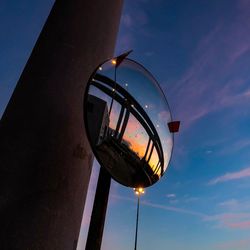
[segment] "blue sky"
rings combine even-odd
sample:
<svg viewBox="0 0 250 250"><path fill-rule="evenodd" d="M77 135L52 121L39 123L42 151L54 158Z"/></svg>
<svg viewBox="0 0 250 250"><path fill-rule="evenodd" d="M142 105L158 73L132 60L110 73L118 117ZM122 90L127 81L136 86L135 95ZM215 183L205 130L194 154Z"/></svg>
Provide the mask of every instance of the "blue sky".
<svg viewBox="0 0 250 250"><path fill-rule="evenodd" d="M233 0L192 0L188 1L166 0L125 0L117 46L116 55L132 48L131 58L137 60L148 68L158 80L168 99L174 119L181 120L181 132L175 136L174 153L169 168L160 182L147 189L142 199L138 240L138 249L149 250L155 249L192 250L248 250L250 246L250 197L249 193L250 183L250 108L250 0ZM0 40L0 116L4 109L26 62L37 37L54 1L4 0L0 2L0 29L2 34ZM103 241L103 250L122 250L133 249L136 211L136 199L132 191L113 182L111 192ZM81 244L84 245L84 235L88 220L87 210L84 219ZM95 182L92 180L88 202L90 207ZM95 163L95 173L98 167ZM97 176L93 173L94 181Z"/></svg>

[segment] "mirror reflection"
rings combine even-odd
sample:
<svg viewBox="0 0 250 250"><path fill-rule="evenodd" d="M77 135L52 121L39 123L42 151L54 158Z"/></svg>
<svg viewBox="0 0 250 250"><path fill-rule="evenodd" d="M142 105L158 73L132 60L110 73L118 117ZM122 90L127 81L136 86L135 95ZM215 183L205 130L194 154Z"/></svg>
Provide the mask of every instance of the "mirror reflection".
<svg viewBox="0 0 250 250"><path fill-rule="evenodd" d="M106 168L114 179L125 186L134 187L145 187L150 186L156 182L161 178L168 166L172 152L173 142L173 136L169 131L168 124L171 120L171 114L165 97L157 82L149 72L142 66L136 62L126 58L121 61L114 59L107 61L96 70L89 81L85 95L84 111L85 117L85 124L89 140L94 153L101 166Z"/></svg>

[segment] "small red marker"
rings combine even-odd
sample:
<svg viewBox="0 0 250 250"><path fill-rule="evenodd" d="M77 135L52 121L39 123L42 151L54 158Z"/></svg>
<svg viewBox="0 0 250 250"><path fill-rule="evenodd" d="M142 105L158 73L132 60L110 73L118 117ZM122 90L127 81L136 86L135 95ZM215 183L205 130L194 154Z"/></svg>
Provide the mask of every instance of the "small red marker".
<svg viewBox="0 0 250 250"><path fill-rule="evenodd" d="M168 123L169 131L172 133L177 133L179 130L180 125L180 121L173 121Z"/></svg>

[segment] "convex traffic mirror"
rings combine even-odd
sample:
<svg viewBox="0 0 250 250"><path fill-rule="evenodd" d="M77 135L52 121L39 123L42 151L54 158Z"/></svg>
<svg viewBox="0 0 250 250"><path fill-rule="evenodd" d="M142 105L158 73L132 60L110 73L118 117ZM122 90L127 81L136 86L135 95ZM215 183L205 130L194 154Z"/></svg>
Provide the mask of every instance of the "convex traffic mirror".
<svg viewBox="0 0 250 250"><path fill-rule="evenodd" d="M161 89L151 73L138 63L130 59L117 57L111 60L106 61L95 70L90 79L87 86L84 99L84 117L87 134L93 151L98 161L102 167L106 168L113 178L118 182L126 186L133 187L147 187L152 185L162 177L168 166L171 156L173 145L173 135L169 130L168 124L171 122L171 115L169 107L165 97Z"/></svg>

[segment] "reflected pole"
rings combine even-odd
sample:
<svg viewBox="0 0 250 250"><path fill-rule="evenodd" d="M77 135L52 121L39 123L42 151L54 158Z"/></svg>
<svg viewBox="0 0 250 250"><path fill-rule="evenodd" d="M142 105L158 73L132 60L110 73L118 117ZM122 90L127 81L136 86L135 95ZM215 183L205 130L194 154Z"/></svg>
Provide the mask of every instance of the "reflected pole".
<svg viewBox="0 0 250 250"><path fill-rule="evenodd" d="M111 62L115 67L114 75L114 79L115 83L114 90L113 89L114 93L116 90L116 86L117 82L116 81L117 69L122 62L133 50L130 50L120 55L115 58L112 59ZM109 116L110 116L113 104L114 96L113 94L112 98L109 111Z"/></svg>
<svg viewBox="0 0 250 250"><path fill-rule="evenodd" d="M142 188L134 188L135 194L136 194L138 198L137 199L137 209L136 224L135 239L135 243L134 250L137 250L137 243L138 227L139 216L140 202L140 195L145 193L144 189Z"/></svg>

